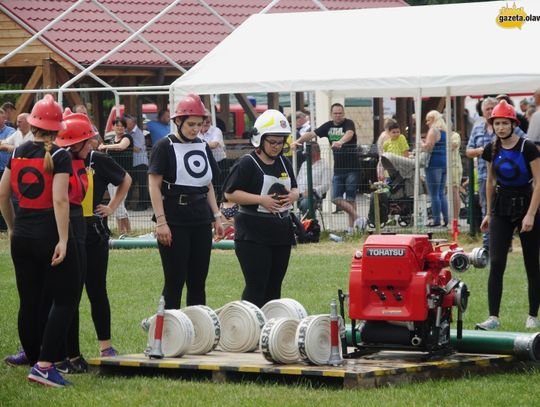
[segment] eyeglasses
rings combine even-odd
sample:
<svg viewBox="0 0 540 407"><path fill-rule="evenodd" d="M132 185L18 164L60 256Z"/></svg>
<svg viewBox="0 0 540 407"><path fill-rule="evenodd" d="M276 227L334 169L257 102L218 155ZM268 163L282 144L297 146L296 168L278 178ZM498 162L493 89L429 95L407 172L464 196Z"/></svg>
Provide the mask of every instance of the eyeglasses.
<svg viewBox="0 0 540 407"><path fill-rule="evenodd" d="M285 143L284 141L276 141L264 140L272 147L282 147L286 144Z"/></svg>

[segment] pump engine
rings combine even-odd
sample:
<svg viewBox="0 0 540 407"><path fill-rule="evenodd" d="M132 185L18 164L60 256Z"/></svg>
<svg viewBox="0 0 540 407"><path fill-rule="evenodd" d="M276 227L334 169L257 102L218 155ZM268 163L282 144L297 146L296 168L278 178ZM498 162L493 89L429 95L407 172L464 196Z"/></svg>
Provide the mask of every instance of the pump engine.
<svg viewBox="0 0 540 407"><path fill-rule="evenodd" d="M355 354L360 355L382 350L390 350L394 349L427 352L431 354L446 354L452 352L450 345L450 325L452 321L452 308L457 307L457 337L461 338L462 326L462 315L466 311L469 293L465 283L453 277L452 272L458 273L466 271L472 265L480 269L487 265L488 259L486 249L476 248L471 253L467 253L455 243L446 243L431 241L427 235L371 235L366 239L362 251L355 254L352 263L349 284L349 315L352 321L352 342L356 349ZM340 295L343 314L344 295Z"/></svg>

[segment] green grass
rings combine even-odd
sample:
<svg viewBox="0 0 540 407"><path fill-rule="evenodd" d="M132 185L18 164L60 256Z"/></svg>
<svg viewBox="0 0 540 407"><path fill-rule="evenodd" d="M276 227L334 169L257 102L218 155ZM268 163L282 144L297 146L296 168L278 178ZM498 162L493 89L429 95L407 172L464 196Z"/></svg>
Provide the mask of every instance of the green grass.
<svg viewBox="0 0 540 407"><path fill-rule="evenodd" d="M206 381L189 381L160 377L100 377L94 374L72 376L73 387L65 390L49 389L28 383L25 379L27 368L10 368L0 362L0 406L15 405L82 405L86 406L125 405L256 406L350 405L369 406L429 405L474 406L479 405L502 406L534 406L540 403L539 371L530 369L515 373L480 376L470 375L461 379L432 381L371 389L339 390L328 388L314 388L309 385L279 385L248 382L220 384ZM145 348L146 337L138 325L141 320L155 311L162 286L162 273L157 250L111 251L108 282L112 311L112 332L114 344L123 353L139 353ZM361 244L350 240L338 244L331 242L299 247L293 251L288 273L283 286L283 296L297 299L312 313L328 312L328 303L336 294L338 287L347 290L351 256ZM13 268L9 254L8 243L5 237L0 237L0 356L15 352L18 342L16 320L18 301ZM520 248L516 248L510 257L506 275L501 316L504 331L523 331L527 310L526 280ZM234 251L214 251L212 257L207 289L208 306L217 308L230 301L239 299L243 286L243 280ZM487 316L486 289L488 270L471 270L459 277L467 283L471 292L469 308L465 314L465 329L471 329ZM81 307L81 345L83 354L87 357L97 356L97 343L86 296L83 296Z"/></svg>

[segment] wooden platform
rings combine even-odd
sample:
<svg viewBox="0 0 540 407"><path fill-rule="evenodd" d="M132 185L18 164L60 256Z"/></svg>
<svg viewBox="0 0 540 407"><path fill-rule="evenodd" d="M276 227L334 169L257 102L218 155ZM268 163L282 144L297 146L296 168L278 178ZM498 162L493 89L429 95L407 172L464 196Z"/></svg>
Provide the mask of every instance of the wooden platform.
<svg viewBox="0 0 540 407"><path fill-rule="evenodd" d="M99 369L99 373L105 375L172 375L177 377L190 379L199 378L220 382L251 380L290 383L307 382L346 388L371 387L394 383L403 383L437 378L460 377L467 373L495 373L524 367L524 363L509 355L463 354L454 354L438 360L426 360L423 354L404 352L383 352L357 359L346 359L343 366L316 366L300 363L292 365L278 365L267 362L259 352L238 354L215 351L203 356L187 355L181 358L167 358L160 360L149 359L142 354L135 354L112 357L89 359L92 369Z"/></svg>

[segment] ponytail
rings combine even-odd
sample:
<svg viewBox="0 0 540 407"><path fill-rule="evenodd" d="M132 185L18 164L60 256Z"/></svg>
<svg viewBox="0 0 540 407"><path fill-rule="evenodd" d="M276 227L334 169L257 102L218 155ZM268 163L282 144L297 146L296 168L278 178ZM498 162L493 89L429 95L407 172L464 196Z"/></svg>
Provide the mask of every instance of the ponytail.
<svg viewBox="0 0 540 407"><path fill-rule="evenodd" d="M44 166L45 172L49 174L53 174L54 166L53 160L50 152L52 148L52 136L48 134L44 136L44 145L45 151L44 162Z"/></svg>
<svg viewBox="0 0 540 407"><path fill-rule="evenodd" d="M496 178L496 175L493 164L496 156L498 153L501 147L501 139L498 137L496 137L496 139L492 144L492 148L491 161L492 165L491 168L494 178Z"/></svg>

